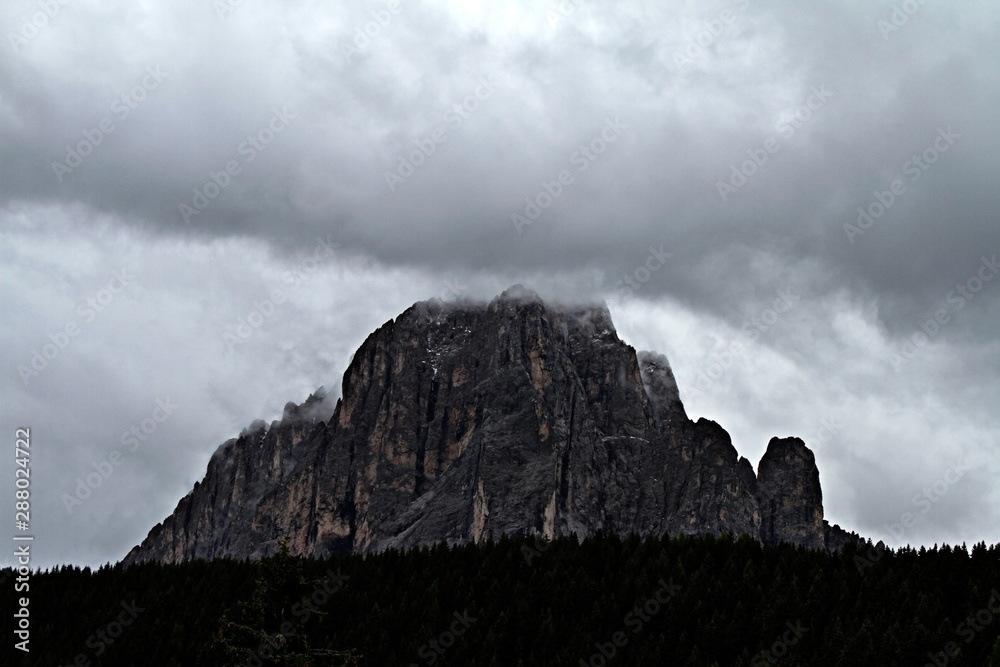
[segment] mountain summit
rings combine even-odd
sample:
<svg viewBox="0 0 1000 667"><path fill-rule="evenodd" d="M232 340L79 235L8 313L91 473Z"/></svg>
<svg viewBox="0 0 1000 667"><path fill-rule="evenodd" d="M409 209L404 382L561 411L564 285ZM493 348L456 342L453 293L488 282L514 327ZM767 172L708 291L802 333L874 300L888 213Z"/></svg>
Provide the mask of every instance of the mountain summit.
<svg viewBox="0 0 1000 667"><path fill-rule="evenodd" d="M600 530L623 534L732 533L749 535L766 543L789 542L816 548L838 549L853 537L823 520L822 495L814 455L799 438L771 439L756 475L748 460L739 456L726 431L714 421L687 418L669 363L663 355L637 351L619 339L606 305L570 307L545 304L535 293L516 285L486 304L419 302L380 327L360 346L343 378L341 397L331 410L320 392L300 406L288 405L281 421L256 423L219 447L210 460L205 477L124 561L263 557L275 552L280 539L288 535L292 552L320 556L336 552L366 552L443 541L454 544L531 533L548 538L576 533L581 538Z"/></svg>

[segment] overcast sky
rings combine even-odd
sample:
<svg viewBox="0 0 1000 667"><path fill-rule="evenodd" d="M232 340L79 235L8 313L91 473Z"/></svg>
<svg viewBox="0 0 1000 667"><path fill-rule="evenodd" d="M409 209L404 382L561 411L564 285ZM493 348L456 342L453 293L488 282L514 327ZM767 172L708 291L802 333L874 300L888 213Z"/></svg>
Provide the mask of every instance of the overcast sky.
<svg viewBox="0 0 1000 667"><path fill-rule="evenodd" d="M0 510L14 535L14 429L31 427L31 522L35 565L117 562L201 479L214 448L259 417L270 421L323 384L335 395L350 355L372 330L419 299L490 298L519 282L553 301L607 300L622 339L669 356L689 415L717 420L755 466L772 436L800 435L817 454L827 519L891 545L1000 541L1000 78L1000 7L994 2L545 2L327 2L19 0L0 3L3 44L0 97L0 432L6 440Z"/></svg>

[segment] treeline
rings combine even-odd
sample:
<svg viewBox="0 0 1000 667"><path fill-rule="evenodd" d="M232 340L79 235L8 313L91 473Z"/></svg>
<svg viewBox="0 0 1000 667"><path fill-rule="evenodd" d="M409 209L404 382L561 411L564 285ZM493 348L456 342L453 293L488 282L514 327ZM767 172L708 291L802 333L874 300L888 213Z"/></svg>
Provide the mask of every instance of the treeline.
<svg viewBox="0 0 1000 667"><path fill-rule="evenodd" d="M326 665L598 666L687 665L1000 665L1000 545L881 550L865 544L833 554L788 546L766 547L748 538L714 537L641 538L599 535L580 542L573 538L544 542L525 537L450 548L444 545L365 556L342 555L316 560L292 556L286 551L258 562L224 560L168 565L105 566L96 571L66 566L32 575L30 585L31 653L13 650L13 627L8 633L7 664L59 666ZM10 568L0 572L4 610L16 608Z"/></svg>

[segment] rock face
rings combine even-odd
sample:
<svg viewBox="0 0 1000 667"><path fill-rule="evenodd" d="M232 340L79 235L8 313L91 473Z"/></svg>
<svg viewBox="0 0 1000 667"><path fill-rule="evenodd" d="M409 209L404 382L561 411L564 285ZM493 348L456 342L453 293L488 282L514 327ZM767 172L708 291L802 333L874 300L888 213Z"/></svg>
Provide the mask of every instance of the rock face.
<svg viewBox="0 0 1000 667"><path fill-rule="evenodd" d="M812 452L798 439L772 439L755 475L750 462L738 456L726 431L712 420L688 420L667 358L653 353L638 353L618 338L606 307L567 308L547 306L534 293L515 286L487 305L420 302L378 329L360 346L343 378L341 398L331 412L321 393L300 406L288 405L280 423L256 423L215 451L205 477L125 560L175 562L194 558L259 557L273 553L279 540L288 535L293 553L363 552L442 541L461 543L530 532L550 538L575 533L582 538L599 530L639 534L743 532L767 543L785 541L817 548L840 548L851 536L824 522L818 472Z"/></svg>
<svg viewBox="0 0 1000 667"><path fill-rule="evenodd" d="M814 547L826 547L823 520L822 493L814 455L799 438L772 438L758 466L758 498L762 511L761 540L772 543L783 540Z"/></svg>

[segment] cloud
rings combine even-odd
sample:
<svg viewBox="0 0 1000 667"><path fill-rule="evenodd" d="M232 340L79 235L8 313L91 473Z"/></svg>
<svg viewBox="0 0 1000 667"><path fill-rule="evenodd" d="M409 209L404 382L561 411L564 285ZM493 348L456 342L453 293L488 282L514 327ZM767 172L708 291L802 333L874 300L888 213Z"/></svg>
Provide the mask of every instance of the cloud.
<svg viewBox="0 0 1000 667"><path fill-rule="evenodd" d="M502 6L433 2L239 4L224 10L199 2L112 4L75 0L47 13L34 1L0 6L5 33L0 122L0 277L5 300L3 426L27 419L51 429L53 492L40 516L64 514L57 496L169 393L183 406L115 473L116 487L87 501L94 531L60 547L58 560L113 558L166 513L201 473L214 445L320 386L337 387L344 361L370 331L418 299L458 293L485 299L520 281L550 298L585 300L606 296L626 341L667 353L682 385L692 386L735 340L747 345L718 381L683 397L694 414L717 415L749 456L773 435L816 433L824 417L846 425L817 450L829 510L856 529L879 529L883 508L906 508L917 480L933 480L954 449L996 461L999 285L977 274L1000 250L996 114L1000 96L996 65L1000 14L987 2L960 8L929 2L901 18L891 2L772 7L761 3L507 3ZM918 540L997 537L974 494L982 490L972 473L910 533ZM23 382L18 367L62 332L69 341L39 377ZM85 322L79 303L98 298L123 267L135 275L93 318ZM764 331L754 324L787 288L802 298ZM79 522L62 517L51 525L72 534ZM329 258L314 254L326 238L338 246ZM943 309L947 317L931 335L925 324ZM150 499L138 505L121 502L134 491ZM651 248L668 257L650 270ZM268 302L275 288L288 291L282 303Z"/></svg>

